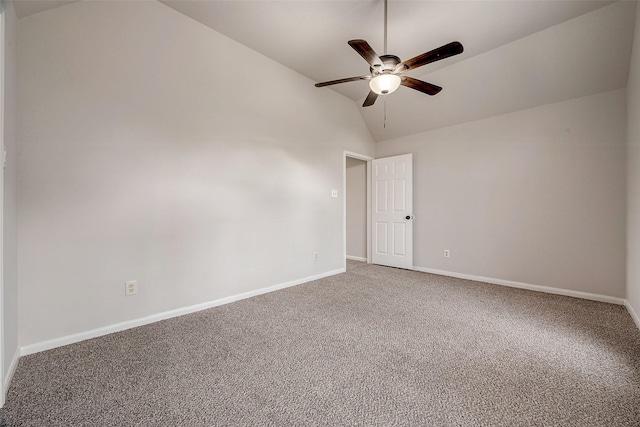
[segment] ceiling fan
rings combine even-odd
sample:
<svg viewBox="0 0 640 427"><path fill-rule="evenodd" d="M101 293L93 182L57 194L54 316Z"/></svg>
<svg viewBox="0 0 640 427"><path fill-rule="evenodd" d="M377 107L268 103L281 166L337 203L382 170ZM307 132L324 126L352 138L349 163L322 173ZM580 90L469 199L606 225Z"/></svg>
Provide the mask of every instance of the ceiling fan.
<svg viewBox="0 0 640 427"><path fill-rule="evenodd" d="M464 48L461 43L456 41L449 43L438 48L402 62L399 57L387 54L387 0L384 0L384 55L379 56L365 40L358 39L348 41L348 44L370 64L370 75L360 76L340 79L314 84L317 88L342 83L361 80L369 80L370 91L363 104L363 108L373 105L379 95L386 95L392 93L401 85L431 95L435 95L441 91L442 87L402 74L407 71L462 53Z"/></svg>

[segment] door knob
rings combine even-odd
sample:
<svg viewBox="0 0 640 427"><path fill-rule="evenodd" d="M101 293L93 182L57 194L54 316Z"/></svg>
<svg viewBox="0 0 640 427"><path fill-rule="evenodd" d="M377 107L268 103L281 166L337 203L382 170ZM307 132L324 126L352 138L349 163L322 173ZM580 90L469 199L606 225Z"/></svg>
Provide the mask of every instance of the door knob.
<svg viewBox="0 0 640 427"><path fill-rule="evenodd" d="M412 215L408 215L404 218L407 220L411 220L414 219L414 216Z"/></svg>

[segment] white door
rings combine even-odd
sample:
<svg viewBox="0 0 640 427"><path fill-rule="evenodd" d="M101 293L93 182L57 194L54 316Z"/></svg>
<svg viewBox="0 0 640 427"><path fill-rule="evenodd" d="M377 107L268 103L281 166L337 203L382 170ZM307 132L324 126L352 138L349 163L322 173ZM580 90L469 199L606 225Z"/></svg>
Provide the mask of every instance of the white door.
<svg viewBox="0 0 640 427"><path fill-rule="evenodd" d="M372 263L389 266L409 269L413 269L413 249L412 245L413 225L412 202L412 154L397 156L373 160L373 172L372 177L373 183L372 244Z"/></svg>

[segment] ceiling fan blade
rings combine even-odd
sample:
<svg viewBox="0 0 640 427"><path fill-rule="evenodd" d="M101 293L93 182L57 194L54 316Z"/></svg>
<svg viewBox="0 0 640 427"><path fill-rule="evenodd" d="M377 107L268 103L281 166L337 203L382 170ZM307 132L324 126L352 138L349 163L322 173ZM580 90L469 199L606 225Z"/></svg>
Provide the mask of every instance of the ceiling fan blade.
<svg viewBox="0 0 640 427"><path fill-rule="evenodd" d="M354 81L363 80L369 80L373 77L369 75L365 75L367 76L362 76L346 78L324 82L318 83L315 84L315 87L322 87L336 84Z"/></svg>
<svg viewBox="0 0 640 427"><path fill-rule="evenodd" d="M373 105L375 102L378 96L379 95L372 91L370 91L368 95L363 104L363 107L367 107Z"/></svg>
<svg viewBox="0 0 640 427"><path fill-rule="evenodd" d="M405 75L402 79L401 85L414 89L429 95L435 95L441 91L442 87L413 78Z"/></svg>
<svg viewBox="0 0 640 427"><path fill-rule="evenodd" d="M417 68L436 61L440 60L462 53L464 49L461 43L455 41L438 48L398 64L395 69L396 71L406 71Z"/></svg>
<svg viewBox="0 0 640 427"><path fill-rule="evenodd" d="M366 60L370 65L375 66L382 66L383 62L377 54L373 49L365 40L358 39L348 41L348 44Z"/></svg>

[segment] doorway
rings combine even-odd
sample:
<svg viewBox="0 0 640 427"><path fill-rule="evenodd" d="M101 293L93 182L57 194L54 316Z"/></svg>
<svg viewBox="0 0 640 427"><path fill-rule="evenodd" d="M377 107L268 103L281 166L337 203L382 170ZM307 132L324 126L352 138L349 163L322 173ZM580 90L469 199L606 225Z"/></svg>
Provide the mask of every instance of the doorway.
<svg viewBox="0 0 640 427"><path fill-rule="evenodd" d="M371 162L373 158L360 154L344 151L344 176L343 180L344 208L344 248L345 270L347 266L347 260L371 263L370 243L371 239L370 224L370 202Z"/></svg>

